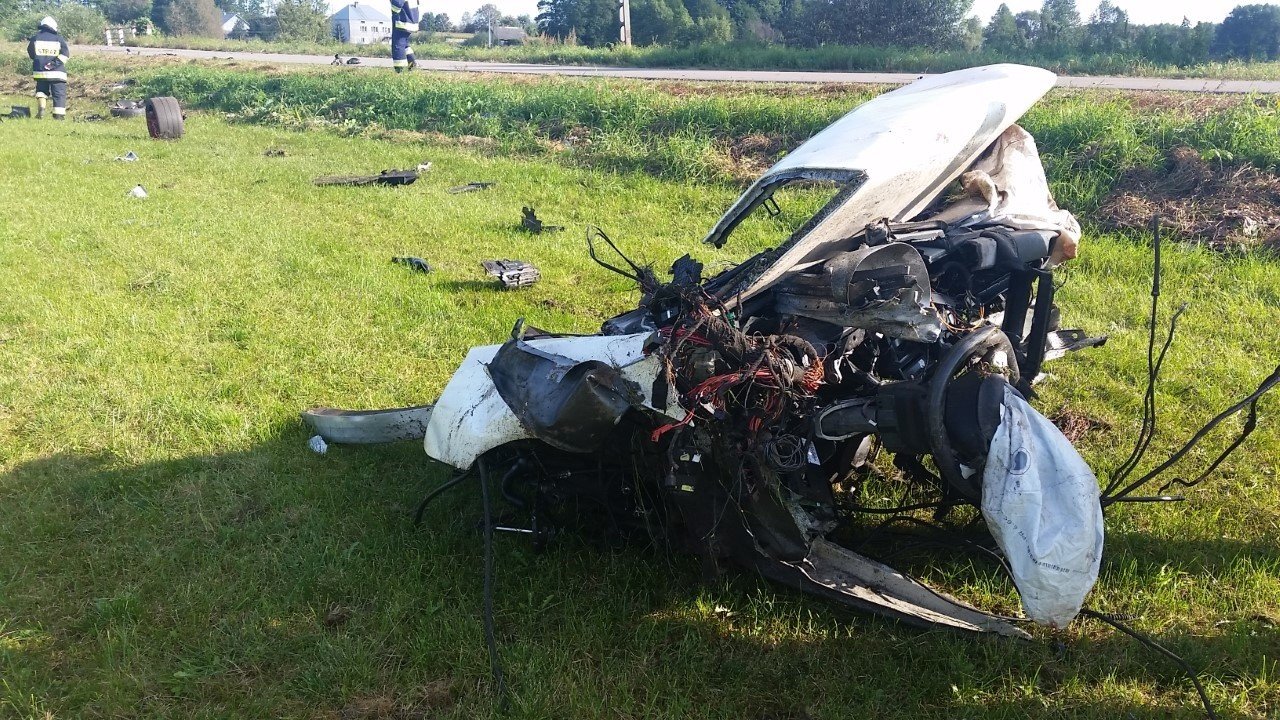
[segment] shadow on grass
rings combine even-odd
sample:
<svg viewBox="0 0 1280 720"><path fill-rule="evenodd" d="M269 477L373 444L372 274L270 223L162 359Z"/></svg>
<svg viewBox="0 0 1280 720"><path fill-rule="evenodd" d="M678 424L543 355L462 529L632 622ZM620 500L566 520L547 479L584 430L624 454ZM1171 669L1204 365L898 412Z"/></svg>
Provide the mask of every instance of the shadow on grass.
<svg viewBox="0 0 1280 720"><path fill-rule="evenodd" d="M63 453L17 465L0 479L0 675L6 678L0 704L77 717L92 708L101 714L380 717L415 716L424 682L450 690L432 694L431 716L474 717L494 714L481 628L479 506L473 487L442 497L418 529L409 522L415 504L447 473L427 462L416 442L371 448L333 447L324 457L309 452L302 429L293 427L254 446L233 452L131 463L109 455ZM1178 669L1110 630L1078 633L1061 646L1049 638L1027 643L923 631L846 613L744 574L711 587L696 585L694 563L637 548L614 549L568 534L539 556L514 538L499 536L496 621L518 716L796 718L845 716L854 708L876 717L1198 717L1198 705ZM1242 618L1210 637L1167 634L1156 637L1213 676L1251 686L1261 658L1280 655L1275 632L1258 619ZM1138 571L1152 574L1191 555L1199 568L1216 568L1255 550L1232 542L1151 543L1125 537L1126 552L1153 556ZM351 715L352 705L386 697L399 714Z"/></svg>

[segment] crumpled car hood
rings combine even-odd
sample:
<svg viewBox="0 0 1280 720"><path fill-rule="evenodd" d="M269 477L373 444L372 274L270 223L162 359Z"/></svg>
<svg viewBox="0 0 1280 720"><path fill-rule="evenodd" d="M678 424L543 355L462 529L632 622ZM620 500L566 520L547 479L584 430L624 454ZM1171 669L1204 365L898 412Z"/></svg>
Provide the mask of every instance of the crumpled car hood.
<svg viewBox="0 0 1280 720"><path fill-rule="evenodd" d="M758 266L735 280L734 286L718 294L728 302L746 299L767 288L793 268L830 256L832 244L846 239L878 220L903 221L921 212L989 146L1055 84L1056 75L1043 69L1011 64L1000 64L932 76L865 102L784 157L752 185L717 222L704 241L717 246L723 245L735 226L782 185L795 180L830 180L844 185L838 194L778 249L773 263Z"/></svg>

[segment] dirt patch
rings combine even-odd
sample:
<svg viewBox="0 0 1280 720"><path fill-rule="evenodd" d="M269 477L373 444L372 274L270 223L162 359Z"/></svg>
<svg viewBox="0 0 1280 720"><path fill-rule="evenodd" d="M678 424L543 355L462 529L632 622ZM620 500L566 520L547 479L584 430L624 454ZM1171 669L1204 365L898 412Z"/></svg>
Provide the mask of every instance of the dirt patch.
<svg viewBox="0 0 1280 720"><path fill-rule="evenodd" d="M750 134L728 142L723 149L731 161L733 167L730 174L741 180L751 180L758 176L777 161L779 154L788 146L781 137L762 134Z"/></svg>
<svg viewBox="0 0 1280 720"><path fill-rule="evenodd" d="M1280 178L1247 164L1210 165L1192 148L1178 147L1169 152L1163 167L1153 170L1142 168L1127 172L1099 209L1098 218L1107 228L1145 231L1158 214L1164 225L1188 240L1218 249L1261 246L1280 247Z"/></svg>
<svg viewBox="0 0 1280 720"><path fill-rule="evenodd" d="M1084 413L1070 408L1065 408L1048 419L1059 429L1072 445L1076 445L1083 439L1092 433L1111 429L1111 425L1103 420L1091 417Z"/></svg>
<svg viewBox="0 0 1280 720"><path fill-rule="evenodd" d="M384 693L355 698L346 703L340 710L329 716L342 720L422 720L450 707L456 702L455 684L448 680L434 680L412 691L401 695Z"/></svg>

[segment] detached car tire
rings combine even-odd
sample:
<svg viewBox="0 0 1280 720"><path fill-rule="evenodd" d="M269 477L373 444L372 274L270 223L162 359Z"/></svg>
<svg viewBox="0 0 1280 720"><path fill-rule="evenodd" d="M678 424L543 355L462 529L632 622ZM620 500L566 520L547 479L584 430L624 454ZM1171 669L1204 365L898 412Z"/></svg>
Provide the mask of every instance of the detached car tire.
<svg viewBox="0 0 1280 720"><path fill-rule="evenodd" d="M155 97L147 100L145 104L145 110L149 135L155 139L178 139L182 137L184 132L184 119L178 101L172 97Z"/></svg>

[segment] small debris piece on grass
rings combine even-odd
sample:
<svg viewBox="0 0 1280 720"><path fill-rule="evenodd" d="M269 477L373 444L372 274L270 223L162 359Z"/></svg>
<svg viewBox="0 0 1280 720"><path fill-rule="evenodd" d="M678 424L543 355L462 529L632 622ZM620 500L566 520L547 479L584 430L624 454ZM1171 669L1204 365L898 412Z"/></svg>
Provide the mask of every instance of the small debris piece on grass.
<svg viewBox="0 0 1280 720"><path fill-rule="evenodd" d="M360 58L356 57L351 57L346 62L347 65L357 65L361 64Z"/></svg>
<svg viewBox="0 0 1280 720"><path fill-rule="evenodd" d="M127 151L124 155L120 156L116 156L114 159L117 161L130 162L136 162L140 157L133 151Z"/></svg>
<svg viewBox="0 0 1280 720"><path fill-rule="evenodd" d="M564 226L547 225L540 219L536 215L534 208L527 206L522 208L523 215L521 225L525 230L535 234L540 234L544 232L557 232L565 230Z"/></svg>
<svg viewBox="0 0 1280 720"><path fill-rule="evenodd" d="M351 617L353 613L351 609L344 606L335 604L330 607L323 620L323 624L327 627L336 627L345 624Z"/></svg>
<svg viewBox="0 0 1280 720"><path fill-rule="evenodd" d="M323 455L327 453L327 444L322 436L316 435L310 438L308 442L308 447L317 454Z"/></svg>
<svg viewBox="0 0 1280 720"><path fill-rule="evenodd" d="M266 157L283 157L287 156L287 152L284 148L272 147L264 150L263 155Z"/></svg>
<svg viewBox="0 0 1280 720"><path fill-rule="evenodd" d="M31 111L29 107L25 106L13 105L8 116L11 119L25 119L31 117Z"/></svg>
<svg viewBox="0 0 1280 720"><path fill-rule="evenodd" d="M1264 244L1280 247L1280 213L1275 209L1280 202L1280 178L1247 164L1207 163L1195 149L1178 147L1169 151L1164 166L1156 170L1141 168L1128 171L1117 184L1115 191L1104 201L1098 212L1099 219L1108 228L1145 232L1154 216L1160 216L1162 224L1185 238L1217 249Z"/></svg>
<svg viewBox="0 0 1280 720"><path fill-rule="evenodd" d="M139 184L126 193L127 196L141 199L149 197L144 188Z"/></svg>
<svg viewBox="0 0 1280 720"><path fill-rule="evenodd" d="M498 279L506 289L514 289L532 285L540 279L540 273L536 267L523 261L507 259L498 259L496 260L486 260L481 263L487 274Z"/></svg>
<svg viewBox="0 0 1280 720"><path fill-rule="evenodd" d="M423 258L412 256L404 257L392 257L391 262L404 265L417 272L426 273L433 272L431 267Z"/></svg>
<svg viewBox="0 0 1280 720"><path fill-rule="evenodd" d="M347 186L359 186L377 184L382 185L399 186L411 184L417 180L418 176L417 172L410 170L401 170L387 169L377 175L365 176L325 176L313 179L313 183L318 186L340 185Z"/></svg>
<svg viewBox="0 0 1280 720"><path fill-rule="evenodd" d="M104 121L107 119L105 117L99 114L89 114L77 118L78 121L83 122L95 122Z"/></svg>
<svg viewBox="0 0 1280 720"><path fill-rule="evenodd" d="M450 194L457 194L488 189L493 187L498 183L485 181L477 181L454 187L448 188L447 192Z"/></svg>
<svg viewBox="0 0 1280 720"><path fill-rule="evenodd" d="M425 161L417 166L417 171L420 175L430 170L433 164L429 161Z"/></svg>
<svg viewBox="0 0 1280 720"><path fill-rule="evenodd" d="M1091 417L1084 413L1070 408L1064 409L1050 417L1050 421L1055 425L1072 444L1078 444L1086 435L1099 430L1107 430L1111 428L1110 424L1102 420Z"/></svg>

